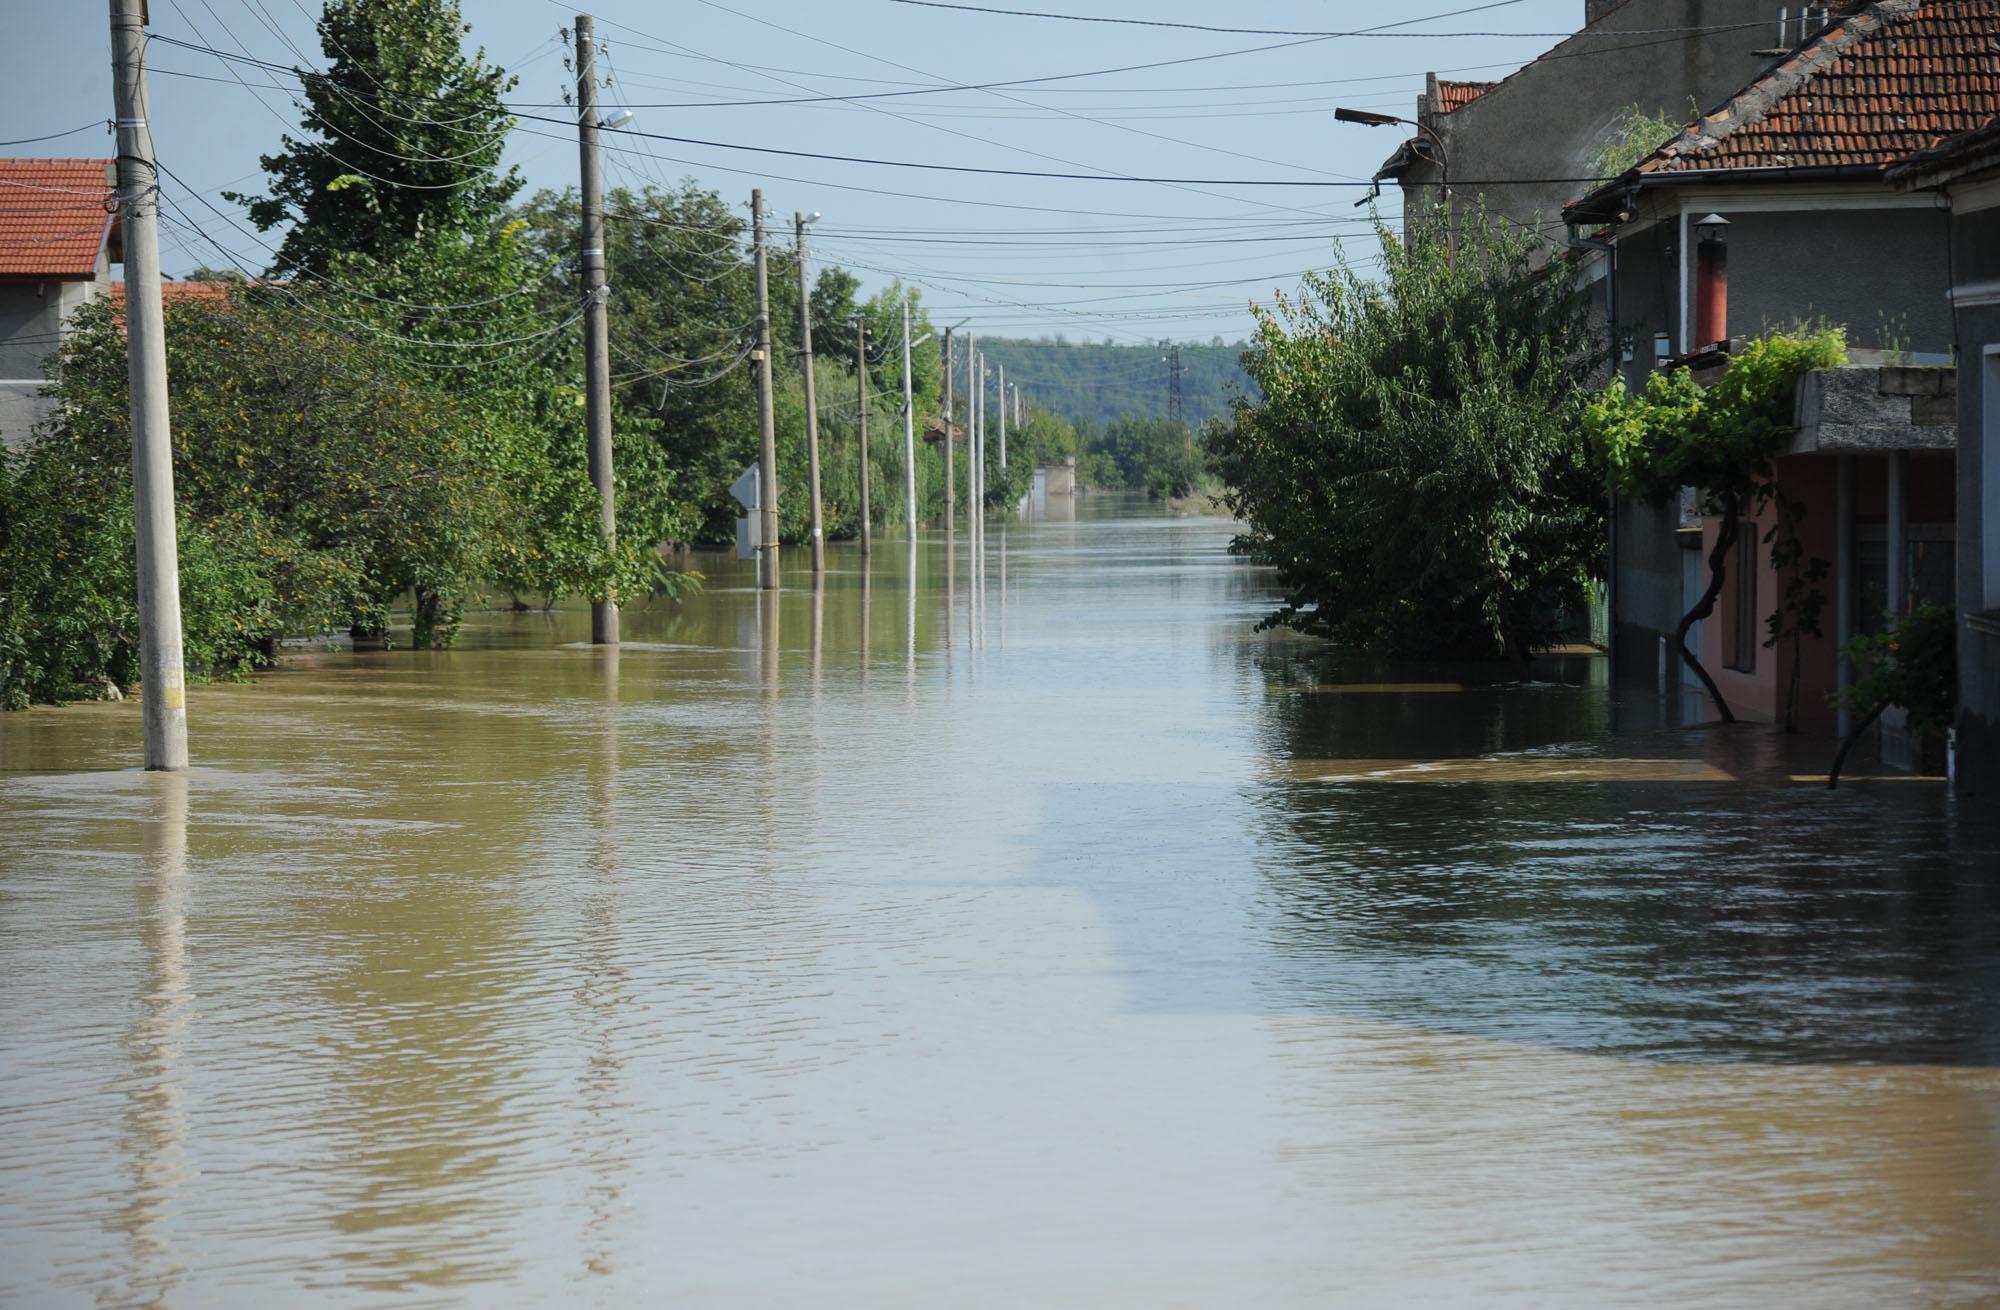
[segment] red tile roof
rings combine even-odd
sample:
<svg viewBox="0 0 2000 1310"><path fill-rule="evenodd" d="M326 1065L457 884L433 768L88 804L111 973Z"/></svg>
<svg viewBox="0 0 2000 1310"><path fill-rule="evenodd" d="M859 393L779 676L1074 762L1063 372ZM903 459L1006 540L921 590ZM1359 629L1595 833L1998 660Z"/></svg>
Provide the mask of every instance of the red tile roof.
<svg viewBox="0 0 2000 1310"><path fill-rule="evenodd" d="M232 286L245 284L217 281L161 280L160 287L163 301L179 299L202 299L227 300ZM122 279L111 284L111 292L114 302L122 305L125 293L126 284Z"/></svg>
<svg viewBox="0 0 2000 1310"><path fill-rule="evenodd" d="M1889 180L1906 188L1939 186L1965 176L2000 172L2000 116L1976 129L1950 138L1892 164L1886 174Z"/></svg>
<svg viewBox="0 0 2000 1310"><path fill-rule="evenodd" d="M0 278L26 279L87 280L95 275L98 257L112 237L114 188L106 182L110 159L0 159Z"/></svg>
<svg viewBox="0 0 2000 1310"><path fill-rule="evenodd" d="M1715 110L1697 120L1634 169L1640 176L1753 169L1880 168L1982 124L2000 112L2000 0L1879 0L1842 19Z"/></svg>
<svg viewBox="0 0 2000 1310"><path fill-rule="evenodd" d="M1475 82L1461 81L1451 81L1440 79L1437 84L1438 92L1437 103L1432 107L1436 113L1448 114L1470 103L1500 83L1496 81Z"/></svg>

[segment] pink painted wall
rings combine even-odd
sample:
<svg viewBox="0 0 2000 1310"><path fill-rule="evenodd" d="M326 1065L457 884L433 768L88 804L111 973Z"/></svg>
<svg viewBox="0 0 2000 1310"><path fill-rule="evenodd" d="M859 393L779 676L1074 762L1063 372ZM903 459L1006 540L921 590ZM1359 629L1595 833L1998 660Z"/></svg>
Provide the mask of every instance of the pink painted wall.
<svg viewBox="0 0 2000 1310"><path fill-rule="evenodd" d="M1758 565L1754 670L1747 672L1724 667L1733 645L1739 578L1734 557L1729 562L1731 571L1713 616L1703 624L1702 659L1734 712L1741 718L1771 723L1781 719L1792 666L1790 642L1768 649L1762 644L1769 634L1763 619L1778 608L1787 579L1770 566L1770 548L1763 538L1775 523L1776 511L1768 507L1753 521L1744 522L1744 534L1756 533ZM1837 463L1829 456L1799 456L1780 460L1778 478L1781 493L1807 506L1798 528L1808 556L1827 560L1828 576L1818 587L1828 598L1820 619L1824 636L1800 642L1801 670L1797 723L1801 730L1831 732L1836 714L1826 702L1837 680L1837 645L1835 641ZM1708 552L1713 549L1722 520L1709 516L1703 521L1702 576L1706 581Z"/></svg>

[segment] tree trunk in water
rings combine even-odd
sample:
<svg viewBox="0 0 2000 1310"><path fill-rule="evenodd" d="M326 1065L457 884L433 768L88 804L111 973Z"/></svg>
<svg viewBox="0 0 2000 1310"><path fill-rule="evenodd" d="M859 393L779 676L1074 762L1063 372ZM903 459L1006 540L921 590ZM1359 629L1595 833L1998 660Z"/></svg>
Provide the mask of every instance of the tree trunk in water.
<svg viewBox="0 0 2000 1310"><path fill-rule="evenodd" d="M422 587L413 589L414 606L413 619L413 646L417 649L431 649L435 644L435 634L440 620L441 600L438 594Z"/></svg>
<svg viewBox="0 0 2000 1310"><path fill-rule="evenodd" d="M1735 723L1736 719L1714 680L1687 644L1687 636L1694 624L1711 617L1726 579L1728 553L1734 546L1740 534L1740 507L1738 498L1732 494L1724 498L1724 515L1716 543L1709 556L1710 580L1703 594L1681 620L1676 630L1675 639L1683 659L1703 684L1724 723Z"/></svg>
<svg viewBox="0 0 2000 1310"><path fill-rule="evenodd" d="M1875 723L1888 707L1888 701L1876 706L1849 734L1842 742L1831 768L1828 779L1828 789L1837 789L1838 781L1846 759L1852 748L1858 741Z"/></svg>

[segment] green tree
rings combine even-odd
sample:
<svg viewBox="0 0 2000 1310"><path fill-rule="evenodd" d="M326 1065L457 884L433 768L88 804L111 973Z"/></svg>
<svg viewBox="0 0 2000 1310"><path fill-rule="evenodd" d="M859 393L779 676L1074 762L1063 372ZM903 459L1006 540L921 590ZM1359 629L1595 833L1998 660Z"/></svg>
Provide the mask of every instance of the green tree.
<svg viewBox="0 0 2000 1310"><path fill-rule="evenodd" d="M513 121L500 102L516 80L486 61L483 49L467 57L461 45L469 31L456 0L328 0L316 25L328 71L298 71L304 85L306 121L300 136L283 136L281 150L260 160L271 181L267 196L229 196L248 204L251 220L263 231L290 224L272 270L281 276L325 275L345 252L382 252L437 232L484 233L522 184L514 170L497 171Z"/></svg>
<svg viewBox="0 0 2000 1310"><path fill-rule="evenodd" d="M1232 422L1209 437L1231 510L1247 525L1237 549L1277 567L1287 601L1269 620L1400 653L1526 660L1533 647L1556 636L1563 611L1584 604L1587 580L1602 569L1604 542L1602 496L1580 423L1595 349L1561 277L1539 273L1529 239L1508 225L1462 214L1455 261L1436 219L1412 221L1407 243L1381 228L1382 277L1366 278L1350 266L1308 278L1306 294L1261 314L1256 339L1244 362L1263 399L1239 402Z"/></svg>

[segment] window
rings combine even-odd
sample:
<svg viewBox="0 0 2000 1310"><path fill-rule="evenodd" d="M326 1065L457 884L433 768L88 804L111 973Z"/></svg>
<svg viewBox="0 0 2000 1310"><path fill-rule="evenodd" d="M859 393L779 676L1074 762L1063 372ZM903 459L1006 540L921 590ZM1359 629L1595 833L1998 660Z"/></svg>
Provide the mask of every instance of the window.
<svg viewBox="0 0 2000 1310"><path fill-rule="evenodd" d="M1755 672L1756 654L1762 634L1758 611L1759 565L1761 532L1755 523L1745 523L1737 544L1732 572L1734 589L1733 622L1729 633L1731 640L1727 667L1740 672Z"/></svg>

